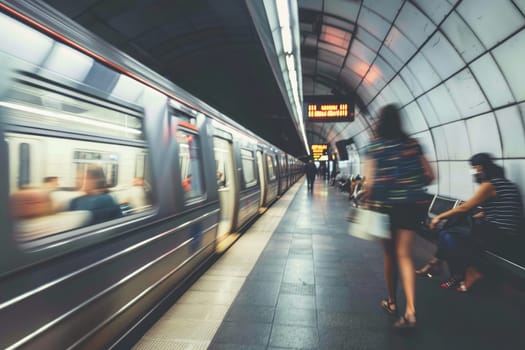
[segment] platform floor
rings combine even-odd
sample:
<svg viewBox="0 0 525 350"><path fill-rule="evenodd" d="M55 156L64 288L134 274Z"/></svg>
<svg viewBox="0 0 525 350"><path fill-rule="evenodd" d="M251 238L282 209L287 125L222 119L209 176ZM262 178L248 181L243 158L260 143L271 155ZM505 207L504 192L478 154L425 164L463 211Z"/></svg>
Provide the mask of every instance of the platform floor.
<svg viewBox="0 0 525 350"><path fill-rule="evenodd" d="M400 333L392 329L393 318L385 314L378 304L386 294L383 278L382 252L380 243L359 240L346 234L348 224L344 219L348 206L347 195L321 181L316 182L313 194L307 192L305 182L301 180L280 199L197 281L136 345L133 349L241 349L245 350L282 349L479 349L525 349L525 300L523 294L501 284L481 283L468 295L441 289L439 279L417 278L417 307L418 325L416 331ZM433 247L418 236L414 253L416 264L421 264L432 255ZM399 290L399 300L403 299Z"/></svg>

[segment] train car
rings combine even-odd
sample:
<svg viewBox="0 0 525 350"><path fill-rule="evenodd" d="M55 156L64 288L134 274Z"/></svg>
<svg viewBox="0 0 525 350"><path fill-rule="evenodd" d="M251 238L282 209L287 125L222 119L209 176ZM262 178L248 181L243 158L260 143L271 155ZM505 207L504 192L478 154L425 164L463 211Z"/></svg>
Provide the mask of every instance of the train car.
<svg viewBox="0 0 525 350"><path fill-rule="evenodd" d="M1 1L0 9L0 163L0 265L0 347L5 349L26 348L51 349L68 348L95 349L112 347L162 305L179 286L216 254L219 242L232 242L226 238L238 232L290 186L286 155L196 98L107 44L40 2Z"/></svg>
<svg viewBox="0 0 525 350"><path fill-rule="evenodd" d="M257 154L259 173L259 177L261 180L261 197L260 206L263 210L269 206L278 198L279 191L278 170L278 157L277 159L278 151L272 147L265 145L260 145Z"/></svg>
<svg viewBox="0 0 525 350"><path fill-rule="evenodd" d="M289 171L287 154L281 151L278 155L279 175L279 195L281 195L288 189L289 185Z"/></svg>

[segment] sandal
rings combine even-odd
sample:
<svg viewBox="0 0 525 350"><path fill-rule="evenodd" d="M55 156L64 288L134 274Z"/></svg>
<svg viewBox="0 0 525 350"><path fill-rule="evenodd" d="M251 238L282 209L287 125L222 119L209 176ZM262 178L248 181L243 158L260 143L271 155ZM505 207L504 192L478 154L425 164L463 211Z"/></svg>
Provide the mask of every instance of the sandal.
<svg viewBox="0 0 525 350"><path fill-rule="evenodd" d="M440 275L442 271L442 267L441 260L431 260L424 266L422 268L415 271L416 275L425 276L423 277L431 278L436 275Z"/></svg>
<svg viewBox="0 0 525 350"><path fill-rule="evenodd" d="M457 286L456 291L461 293L465 293L469 292L469 287L468 289L465 285L465 283L463 280L461 283L460 281L458 288Z"/></svg>
<svg viewBox="0 0 525 350"><path fill-rule="evenodd" d="M395 322L393 326L396 329L412 329L416 327L416 318L415 314L410 316L405 315L401 316L398 321Z"/></svg>
<svg viewBox="0 0 525 350"><path fill-rule="evenodd" d="M380 304L383 309L387 314L392 315L397 315L397 307L395 302L392 302L387 299L383 299Z"/></svg>
<svg viewBox="0 0 525 350"><path fill-rule="evenodd" d="M441 288L448 289L455 287L460 283L459 279L455 277L451 277L449 280L442 283L440 285Z"/></svg>

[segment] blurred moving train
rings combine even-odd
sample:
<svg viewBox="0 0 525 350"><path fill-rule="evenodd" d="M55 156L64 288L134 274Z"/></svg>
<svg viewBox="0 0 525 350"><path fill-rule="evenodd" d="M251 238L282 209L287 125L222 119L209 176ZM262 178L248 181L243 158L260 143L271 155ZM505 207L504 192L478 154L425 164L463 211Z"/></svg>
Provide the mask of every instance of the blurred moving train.
<svg viewBox="0 0 525 350"><path fill-rule="evenodd" d="M108 45L38 1L0 1L0 152L0 292L0 347L46 349L80 348L91 349L109 348L117 344L187 278L215 254L219 243L242 229L301 176L301 163L251 133L207 105Z"/></svg>

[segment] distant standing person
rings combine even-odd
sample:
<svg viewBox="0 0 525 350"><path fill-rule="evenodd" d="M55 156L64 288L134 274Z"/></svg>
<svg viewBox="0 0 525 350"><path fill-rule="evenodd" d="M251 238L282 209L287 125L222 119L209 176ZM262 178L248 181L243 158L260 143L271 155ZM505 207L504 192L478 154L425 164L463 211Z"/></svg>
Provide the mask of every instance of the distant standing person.
<svg viewBox="0 0 525 350"><path fill-rule="evenodd" d="M411 138L403 131L400 114L396 105L391 104L380 109L379 120L376 126L376 138L368 147L365 165L366 174L364 183L365 199L379 203L382 210L389 215L392 237L388 240L384 240L384 260L385 278L389 297L381 302L382 308L388 313L393 315L397 314L396 292L398 268L406 300L406 310L394 325L395 328L413 328L416 324L415 291L415 275L411 253L416 229L424 211L417 203L426 199L426 193L424 187L432 181L434 177L433 172L417 141Z"/></svg>
<svg viewBox="0 0 525 350"><path fill-rule="evenodd" d="M305 174L306 172L308 191L313 191L313 186L317 172L317 168L314 163L312 159L310 159L308 163L305 164Z"/></svg>

